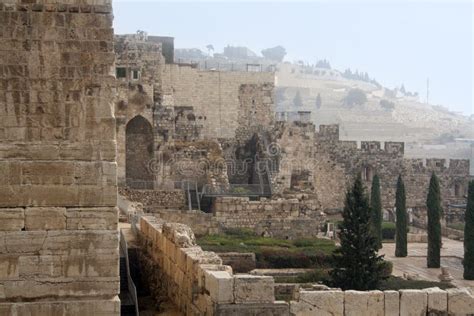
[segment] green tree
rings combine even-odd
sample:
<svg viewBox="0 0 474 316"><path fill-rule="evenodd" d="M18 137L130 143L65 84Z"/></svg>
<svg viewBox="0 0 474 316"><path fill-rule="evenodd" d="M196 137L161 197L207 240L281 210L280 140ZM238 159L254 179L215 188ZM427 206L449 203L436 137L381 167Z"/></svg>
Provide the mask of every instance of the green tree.
<svg viewBox="0 0 474 316"><path fill-rule="evenodd" d="M442 212L440 192L439 181L435 173L433 172L430 180L428 196L427 195L428 229L428 243L427 266L429 268L439 268L440 266L441 233L441 225L440 221Z"/></svg>
<svg viewBox="0 0 474 316"><path fill-rule="evenodd" d="M396 210L396 244L395 257L407 257L407 240L408 226L407 219L406 200L406 196L404 183L400 174L397 181L396 198L395 206Z"/></svg>
<svg viewBox="0 0 474 316"><path fill-rule="evenodd" d="M330 273L333 285L342 289L367 290L376 289L383 277L382 272L383 264L383 257L377 255L377 241L370 232L370 209L368 199L365 193L360 174L355 180L352 188L347 190L343 215L343 221L340 227L340 235L341 247L337 249L334 255L335 267Z"/></svg>
<svg viewBox="0 0 474 316"><path fill-rule="evenodd" d="M367 102L367 98L366 93L362 90L357 88L355 89L351 89L343 101L346 106L352 107L357 105L361 105Z"/></svg>
<svg viewBox="0 0 474 316"><path fill-rule="evenodd" d="M294 100L293 98L293 102L296 107L302 107L303 105L303 103L301 95L299 90L298 90L295 95Z"/></svg>
<svg viewBox="0 0 474 316"><path fill-rule="evenodd" d="M474 280L474 180L470 181L468 189L468 197L466 210L465 217L464 240L464 258L463 262L464 268L464 279L469 280Z"/></svg>
<svg viewBox="0 0 474 316"><path fill-rule="evenodd" d="M372 181L371 194L370 198L371 218L371 227L373 235L376 238L378 250L382 248L382 207L380 191L380 181L378 175L374 175Z"/></svg>
<svg viewBox="0 0 474 316"><path fill-rule="evenodd" d="M322 100L319 92L316 99L316 109L320 109L322 105Z"/></svg>

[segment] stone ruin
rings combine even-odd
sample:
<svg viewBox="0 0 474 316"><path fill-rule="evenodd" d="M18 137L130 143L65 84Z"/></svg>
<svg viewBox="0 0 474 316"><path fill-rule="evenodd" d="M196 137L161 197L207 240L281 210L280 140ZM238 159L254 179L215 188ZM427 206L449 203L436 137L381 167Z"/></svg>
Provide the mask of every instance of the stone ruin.
<svg viewBox="0 0 474 316"><path fill-rule="evenodd" d="M393 219L394 200L397 176L403 174L407 190L407 204L413 223L422 226L425 220L425 203L430 174L435 171L440 178L445 209L464 202L469 178L469 160L417 159L404 159L404 142L360 142L339 140L339 129L337 125L323 125L318 128L306 120L282 121L273 111L274 73L201 70L190 64L169 63L163 56L162 43L143 34L115 36L116 72L118 79L116 106L118 150L118 182L130 190L147 190L147 195L162 196L177 189L185 192L186 204L149 205L148 211L160 212L164 209L197 209L215 214L213 221L223 228L248 228L246 224L231 225L242 211L242 202L236 197L267 198L268 209L276 199L306 201L311 205L301 216L291 216L275 212L262 219L251 217L257 231L271 231L272 235L288 235L298 227L303 228L307 219L321 222L325 217L321 215L337 216L342 209L346 187L356 174L360 174L369 189L373 175L378 174L381 180L381 191L385 212ZM230 207L231 211L216 209L218 198L227 196L234 197L235 205ZM179 197L165 200L179 201Z"/></svg>
<svg viewBox="0 0 474 316"><path fill-rule="evenodd" d="M429 173L435 171L440 175L444 203L463 201L468 177L469 161L459 160L411 160L403 158L403 144L386 142L383 149L378 142L355 143L339 141L337 126L320 126L318 132L312 123L298 121L286 123L275 120L273 105L274 73L200 70L190 65L173 63L173 43L171 38L148 36L144 33L113 37L111 0L1 0L0 5L0 158L0 168L3 179L0 191L0 314L13 315L18 314L116 315L120 313L117 190L119 184L124 194L151 195L152 207L143 205L149 211L161 211L165 200L170 210L200 208L213 214L205 214L208 234L228 228L252 228L264 235L310 234L303 227L315 227L314 233L326 214L340 211L345 186L355 173L361 172L368 186L372 175L376 173L381 176L385 208L391 209L396 179L400 171L406 178L409 207L418 208L423 206ZM253 284L252 278L238 277L225 271L204 271L214 289L206 295L230 304L276 304L269 289L273 281L264 279ZM177 239L160 250L174 262L182 237L173 235ZM227 286L230 279L234 284L228 297L222 299L214 287ZM179 285L183 275L178 273L175 283ZM171 294L182 289L170 288Z"/></svg>
<svg viewBox="0 0 474 316"><path fill-rule="evenodd" d="M288 302L275 300L275 285L273 277L233 273L232 267L222 264L222 259L213 252L203 251L195 242L194 235L187 225L166 222L153 216L142 216L136 228L138 232L140 247L145 250L141 253L140 260L150 278L149 282L152 289L152 295L159 301L171 299L184 315L223 315L227 316L254 315L296 316L313 315L353 316L364 315L466 315L474 313L474 296L466 289L455 289L442 290L438 288L430 288L422 290L378 291L342 291L338 289L322 288L307 289L300 287L295 288Z"/></svg>

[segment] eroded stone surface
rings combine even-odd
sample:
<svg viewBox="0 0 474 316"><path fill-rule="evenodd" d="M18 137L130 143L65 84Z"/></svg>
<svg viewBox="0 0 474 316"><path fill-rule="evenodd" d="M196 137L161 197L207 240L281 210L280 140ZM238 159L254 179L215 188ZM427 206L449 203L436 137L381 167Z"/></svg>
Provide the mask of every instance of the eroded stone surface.
<svg viewBox="0 0 474 316"><path fill-rule="evenodd" d="M290 301L290 315L299 316L321 315L322 316L344 316L344 291L300 291L298 301Z"/></svg>
<svg viewBox="0 0 474 316"><path fill-rule="evenodd" d="M385 315L384 298L384 293L380 291L345 291L344 295L344 301L345 315L348 316L364 315L381 316Z"/></svg>

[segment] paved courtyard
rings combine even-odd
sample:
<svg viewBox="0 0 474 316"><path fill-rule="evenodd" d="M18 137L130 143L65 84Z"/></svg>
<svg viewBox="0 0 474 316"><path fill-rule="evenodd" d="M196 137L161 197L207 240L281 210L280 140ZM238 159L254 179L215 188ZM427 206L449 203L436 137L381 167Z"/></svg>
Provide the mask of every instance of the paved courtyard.
<svg viewBox="0 0 474 316"><path fill-rule="evenodd" d="M408 243L408 257L404 258L399 258L395 257L395 243L384 243L380 254L385 254L385 258L393 263L393 274L397 276L401 276L405 273L412 275L417 275L420 279L436 281L440 281L438 277L441 273L441 269L430 269L426 268L427 243ZM462 260L464 252L463 246L463 242L451 239L443 238L443 246L441 252L441 263L442 267L446 267L454 279L452 283L457 286L462 287L469 287L474 290L474 281L469 281L463 280L463 271Z"/></svg>

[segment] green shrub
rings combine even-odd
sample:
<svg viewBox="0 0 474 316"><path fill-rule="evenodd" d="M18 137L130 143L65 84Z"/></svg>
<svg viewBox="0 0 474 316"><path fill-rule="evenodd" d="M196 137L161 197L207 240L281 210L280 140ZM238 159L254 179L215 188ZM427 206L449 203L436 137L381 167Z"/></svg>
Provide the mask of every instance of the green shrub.
<svg viewBox="0 0 474 316"><path fill-rule="evenodd" d="M301 274L297 276L296 281L298 283L308 283L323 282L327 282L327 281L329 277L329 273L327 269L315 269L315 270Z"/></svg>
<svg viewBox="0 0 474 316"><path fill-rule="evenodd" d="M328 269L314 269L313 271L302 273L297 275L287 276L278 276L274 277L276 283L326 283L329 277Z"/></svg>
<svg viewBox="0 0 474 316"><path fill-rule="evenodd" d="M389 261L383 261L379 264L382 266L381 273L382 278L388 278L391 276L393 269L393 263Z"/></svg>
<svg viewBox="0 0 474 316"><path fill-rule="evenodd" d="M389 222L383 222L382 225L382 239L385 240L394 240L395 238L396 231L396 227L395 223Z"/></svg>
<svg viewBox="0 0 474 316"><path fill-rule="evenodd" d="M256 253L257 268L277 269L284 268L305 268L330 267L333 263L332 256L324 253L318 252L307 253L303 252L297 252L281 249L262 249L261 251Z"/></svg>
<svg viewBox="0 0 474 316"><path fill-rule="evenodd" d="M250 229L240 228L226 228L225 230L225 234L230 236L241 237L252 237L257 236L255 232L254 231Z"/></svg>

